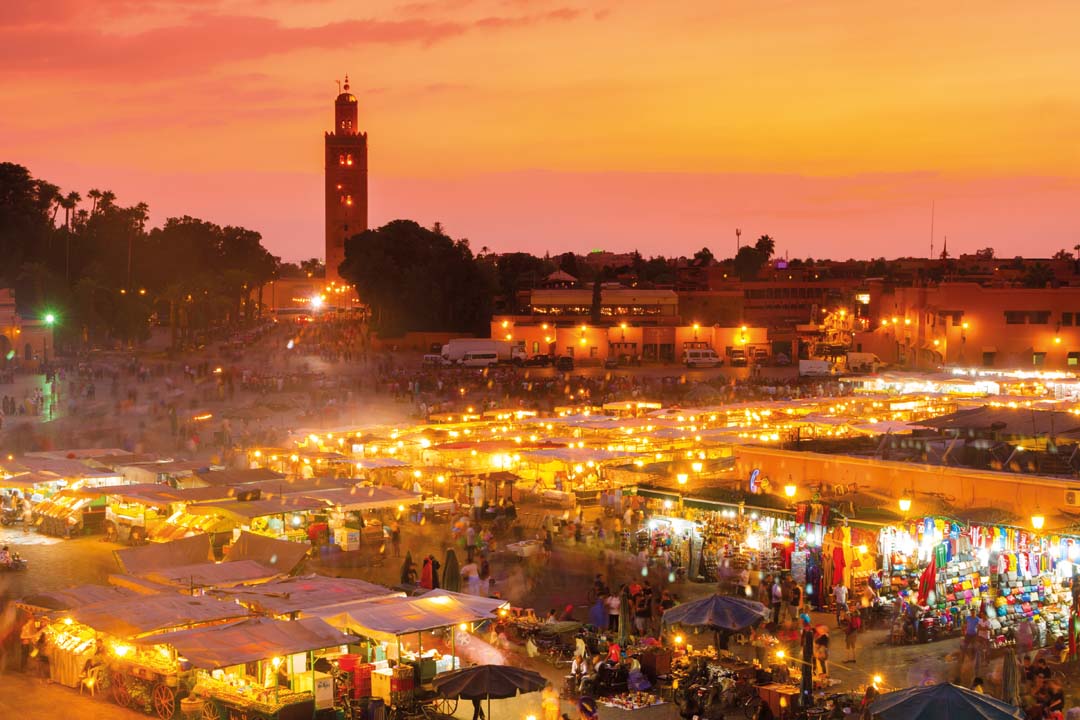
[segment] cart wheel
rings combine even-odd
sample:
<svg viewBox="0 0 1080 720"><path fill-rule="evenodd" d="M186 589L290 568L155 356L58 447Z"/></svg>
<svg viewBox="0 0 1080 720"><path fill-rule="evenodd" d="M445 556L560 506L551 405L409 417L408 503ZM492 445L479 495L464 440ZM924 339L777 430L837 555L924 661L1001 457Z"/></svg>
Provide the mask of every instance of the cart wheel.
<svg viewBox="0 0 1080 720"><path fill-rule="evenodd" d="M154 687L152 694L153 706L156 713L161 720L170 720L175 713L176 705L176 695L174 690L168 686L163 684L159 684Z"/></svg>
<svg viewBox="0 0 1080 720"><path fill-rule="evenodd" d="M458 698L440 698L436 704L436 711L441 715L452 717L456 711L458 703Z"/></svg>
<svg viewBox="0 0 1080 720"><path fill-rule="evenodd" d="M202 720L221 720L221 713L216 704L209 698L204 701L202 708L202 715L201 713Z"/></svg>
<svg viewBox="0 0 1080 720"><path fill-rule="evenodd" d="M122 706L128 706L131 701L131 694L128 679L122 672L114 671L110 677L110 682L112 690L112 697L115 703Z"/></svg>

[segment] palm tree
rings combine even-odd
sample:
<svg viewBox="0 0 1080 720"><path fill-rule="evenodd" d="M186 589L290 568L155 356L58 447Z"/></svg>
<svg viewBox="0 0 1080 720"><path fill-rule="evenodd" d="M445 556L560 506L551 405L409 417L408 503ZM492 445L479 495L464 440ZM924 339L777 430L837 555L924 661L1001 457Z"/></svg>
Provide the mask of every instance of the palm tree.
<svg viewBox="0 0 1080 720"><path fill-rule="evenodd" d="M65 210L65 226L70 232L72 215L78 204L82 199L81 195L76 191L71 191L63 198L62 203Z"/></svg>
<svg viewBox="0 0 1080 720"><path fill-rule="evenodd" d="M775 240L766 234L759 237L754 246L756 250L764 255L766 260L772 257L775 251Z"/></svg>
<svg viewBox="0 0 1080 720"><path fill-rule="evenodd" d="M114 206L116 198L116 195L112 191L106 190L101 192L99 208L103 211Z"/></svg>

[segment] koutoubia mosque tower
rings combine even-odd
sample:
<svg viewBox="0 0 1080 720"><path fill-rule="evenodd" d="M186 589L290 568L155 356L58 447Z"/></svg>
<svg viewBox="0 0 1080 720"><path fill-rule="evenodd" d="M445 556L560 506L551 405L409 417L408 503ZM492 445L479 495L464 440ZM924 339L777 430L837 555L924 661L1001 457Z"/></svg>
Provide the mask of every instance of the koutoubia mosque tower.
<svg viewBox="0 0 1080 720"><path fill-rule="evenodd" d="M343 87L335 101L335 119L333 131L325 133L325 248L327 284L342 282L338 270L345 257L345 240L368 229L367 160L367 134L358 129L358 100L351 92L347 74Z"/></svg>

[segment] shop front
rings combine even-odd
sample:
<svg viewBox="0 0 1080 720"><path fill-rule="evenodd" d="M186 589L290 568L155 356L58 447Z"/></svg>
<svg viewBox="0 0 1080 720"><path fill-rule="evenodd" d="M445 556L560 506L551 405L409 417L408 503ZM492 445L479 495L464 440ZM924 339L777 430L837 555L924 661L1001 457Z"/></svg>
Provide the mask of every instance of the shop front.
<svg viewBox="0 0 1080 720"><path fill-rule="evenodd" d="M1068 638L1073 594L1074 564L1080 557L1080 538L1050 533L1039 533L1011 526L969 524L946 517L925 517L884 527L879 534L880 553L886 564L887 590L895 594L902 603L891 634L894 642L929 641L963 633L968 617L983 618L990 624L990 648L1016 643L1019 648L1043 647Z"/></svg>

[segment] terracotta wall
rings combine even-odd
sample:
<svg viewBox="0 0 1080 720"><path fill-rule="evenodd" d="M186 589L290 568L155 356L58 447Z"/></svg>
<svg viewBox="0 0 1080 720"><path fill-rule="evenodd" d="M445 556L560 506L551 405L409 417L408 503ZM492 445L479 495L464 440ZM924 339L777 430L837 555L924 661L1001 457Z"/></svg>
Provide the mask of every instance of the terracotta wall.
<svg viewBox="0 0 1080 720"><path fill-rule="evenodd" d="M1035 511L1045 516L1047 529L1063 525L1066 519L1054 516L1062 509L1080 514L1080 508L1067 508L1064 499L1066 489L1080 489L1080 481L1038 476L975 471L944 467L756 447L739 447L736 451L736 472L739 478L748 478L752 470L757 469L771 480L774 493L790 482L798 485L797 500L809 499L819 483L828 487L857 484L860 492L880 493L892 499L886 507L897 512L900 495L909 494L913 499L912 516L931 510L932 498L926 493L940 493L952 498L956 507L999 507L1016 513L1021 519L1017 524L1025 524Z"/></svg>

